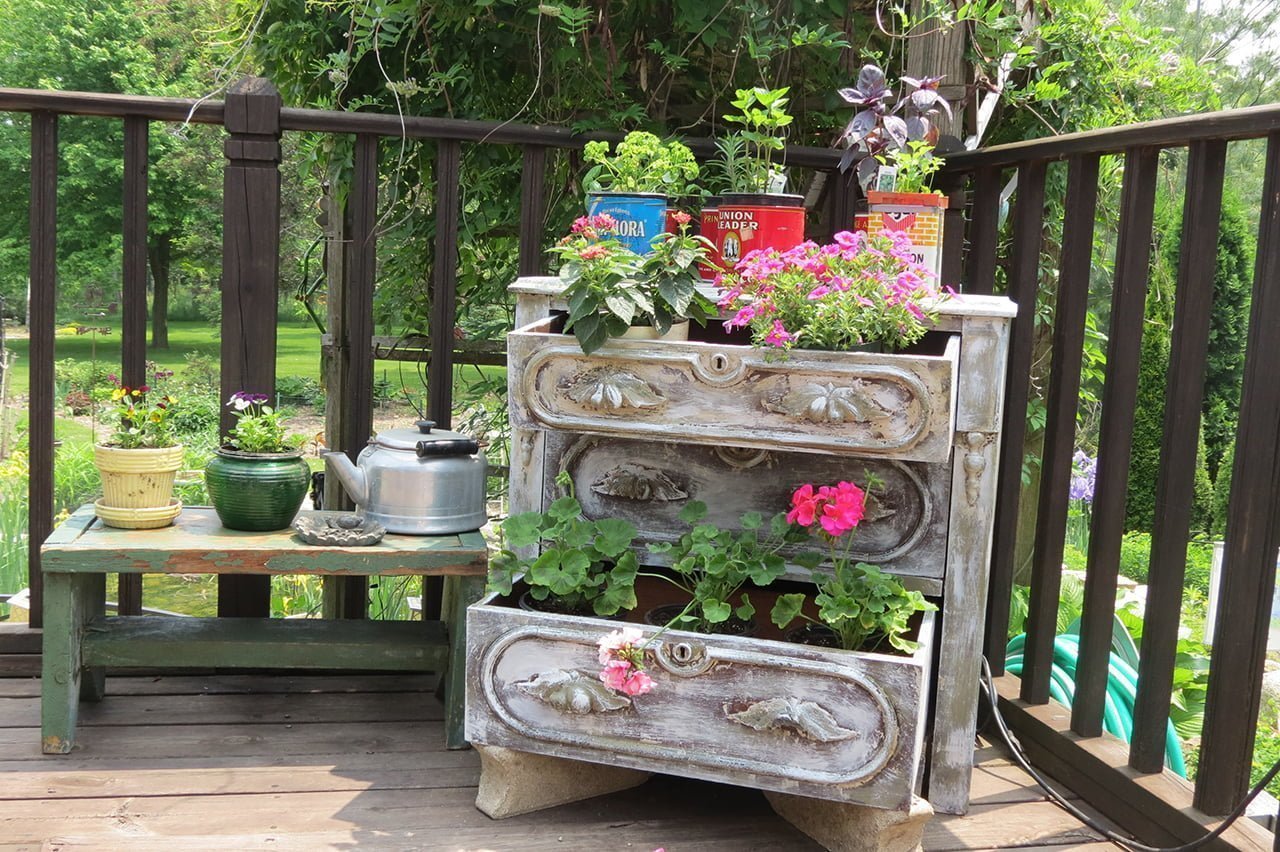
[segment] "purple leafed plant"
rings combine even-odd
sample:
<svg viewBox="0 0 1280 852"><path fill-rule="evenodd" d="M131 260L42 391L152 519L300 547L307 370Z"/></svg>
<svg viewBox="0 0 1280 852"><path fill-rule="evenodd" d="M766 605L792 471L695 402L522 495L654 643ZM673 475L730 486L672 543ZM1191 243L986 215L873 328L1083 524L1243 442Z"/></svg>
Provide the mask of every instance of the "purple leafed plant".
<svg viewBox="0 0 1280 852"><path fill-rule="evenodd" d="M952 117L951 105L937 90L942 77L929 76L918 78L904 76L900 79L913 90L890 110L893 93L883 70L874 64L866 64L861 70L854 87L841 89L837 92L846 102L858 108L839 139L849 146L839 165L840 172L846 171L860 149L868 154L858 164L858 178L865 186L873 179L882 159L893 152L907 149L910 142L921 141L933 146L938 141L938 131L932 119L940 112Z"/></svg>

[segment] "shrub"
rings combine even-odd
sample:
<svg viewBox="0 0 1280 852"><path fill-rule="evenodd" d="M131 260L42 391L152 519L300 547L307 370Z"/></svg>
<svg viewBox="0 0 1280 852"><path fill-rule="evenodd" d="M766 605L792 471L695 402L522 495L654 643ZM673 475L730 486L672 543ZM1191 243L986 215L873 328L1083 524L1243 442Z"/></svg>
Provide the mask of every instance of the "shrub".
<svg viewBox="0 0 1280 852"><path fill-rule="evenodd" d="M1151 540L1150 534L1143 532L1131 532L1125 534L1122 539L1119 566L1121 574L1140 583L1148 583Z"/></svg>

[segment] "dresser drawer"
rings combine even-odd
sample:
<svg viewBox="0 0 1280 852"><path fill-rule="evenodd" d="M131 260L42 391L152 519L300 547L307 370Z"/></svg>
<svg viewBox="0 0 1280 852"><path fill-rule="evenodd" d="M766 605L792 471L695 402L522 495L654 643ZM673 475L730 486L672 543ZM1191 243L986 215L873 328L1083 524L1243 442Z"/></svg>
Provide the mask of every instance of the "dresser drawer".
<svg viewBox="0 0 1280 852"><path fill-rule="evenodd" d="M558 319L546 318L508 335L511 418L514 425L525 428L614 434L654 440L888 457L923 462L944 462L950 457L955 415L956 373L960 349L960 336L938 332L930 336L925 355L795 350L784 355L726 343L612 340L590 356L584 354L572 336L554 332Z"/></svg>
<svg viewBox="0 0 1280 852"><path fill-rule="evenodd" d="M492 598L469 608L467 623L467 740L475 743L886 808L905 808L917 786L933 646L933 613L925 613L918 636L921 647L911 656L850 652L764 639L667 631L649 647L647 668L655 686L648 694L630 697L606 690L598 679L597 640L620 626L616 621L524 611L503 600ZM652 638L658 628L633 625Z"/></svg>
<svg viewBox="0 0 1280 852"><path fill-rule="evenodd" d="M611 517L627 520L638 528L642 561L654 561L642 546L650 542L676 541L688 528L677 516L690 500L708 504L707 522L732 530L744 512L758 512L767 518L789 507L791 492L804 483L819 485L845 480L863 484L872 476L884 483L871 493L866 516L853 537L851 556L857 560L872 563L901 576L939 580L944 576L952 468L950 464L928 464L880 458L835 457L811 453L646 441L612 436L549 432L544 446L541 495L543 509L560 495L554 481L559 472L568 471L585 516L594 519ZM914 585L927 593L936 593L941 586L929 583ZM815 540L813 547L824 551L825 545Z"/></svg>

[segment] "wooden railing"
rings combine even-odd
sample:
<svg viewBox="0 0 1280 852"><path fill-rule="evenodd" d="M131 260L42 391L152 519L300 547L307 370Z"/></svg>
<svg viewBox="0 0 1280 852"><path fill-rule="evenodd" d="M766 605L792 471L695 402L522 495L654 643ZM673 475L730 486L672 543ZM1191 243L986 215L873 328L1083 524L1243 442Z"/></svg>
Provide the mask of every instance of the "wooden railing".
<svg viewBox="0 0 1280 852"><path fill-rule="evenodd" d="M1070 731L1047 740L1044 727L1028 734L1052 754L1059 769L1096 793L1095 805L1121 812L1146 795L1140 773L1159 773L1163 765L1187 554L1225 166L1229 141L1266 137L1267 153L1247 349L1206 709L1193 802L1204 815L1228 814L1247 791L1280 534L1280 331L1280 105L1167 120L1007 145L951 156L944 169L949 178L972 186L964 269L966 290L985 292L1003 261L1008 295L1021 306L1012 335L985 651L997 676L1003 669L1015 565L1027 409L1036 323L1034 304L1042 281L1042 239L1046 224L1046 166L1066 159L1067 176L1059 269L1056 278L1041 482L1035 516L1029 615L1019 700L1005 702L1016 717L1027 721L1038 714L1024 710L1048 703L1084 342L1101 156L1121 155L1124 163L1094 494L1075 696L1070 712ZM1148 588L1129 764L1098 775L1095 748L1102 730L1138 382L1139 354L1149 277L1158 156L1167 149L1187 149L1188 163ZM1001 188L1014 172L1017 184L1008 252L998 257L997 207ZM1176 807L1149 817L1165 842L1190 840L1197 833Z"/></svg>
<svg viewBox="0 0 1280 852"><path fill-rule="evenodd" d="M379 147L382 139L435 140L435 262L432 270L428 407L433 419L447 429L451 419L461 151L464 144L518 146L522 151L518 272L536 275L542 268L548 151L580 147L592 138L619 138L619 134L577 135L564 127L286 108L269 81L253 78L235 83L224 102L88 93L0 89L0 112L31 113L31 292L30 547L31 627L41 623L41 577L38 545L53 529L54 330L56 305L58 117L87 116L124 122L122 382L131 386L144 383L146 337L147 143L150 122L213 124L226 128L223 226L221 398L241 389L273 394L280 216L280 137L286 132L349 134L355 137L354 168L348 195L349 229L344 235L346 273L340 292L328 294L342 305L329 332L329 397L341 401L342 413L326 438L328 446L356 456L372 431L373 357L373 297L376 269ZM219 577L218 611L221 615L262 616L269 610L269 577ZM851 177L837 174L829 183L827 219L851 224L856 188ZM840 158L836 151L792 146L785 151L788 164L831 172ZM353 578L332 612L360 618L367 608L363 578ZM141 610L140 576L120 576L120 613L135 614ZM686 140L701 158L714 153L710 139ZM220 429L231 426L226 411Z"/></svg>

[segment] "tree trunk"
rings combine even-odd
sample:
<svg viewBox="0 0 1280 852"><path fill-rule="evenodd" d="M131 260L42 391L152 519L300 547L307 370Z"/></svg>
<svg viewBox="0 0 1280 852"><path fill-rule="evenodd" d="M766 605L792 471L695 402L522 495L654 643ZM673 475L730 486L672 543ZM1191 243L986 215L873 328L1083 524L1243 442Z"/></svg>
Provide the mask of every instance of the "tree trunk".
<svg viewBox="0 0 1280 852"><path fill-rule="evenodd" d="M152 334L151 347L157 349L169 349L167 317L169 296L170 274L170 259L172 239L170 233L158 234L148 249L148 257L153 284L152 323Z"/></svg>

